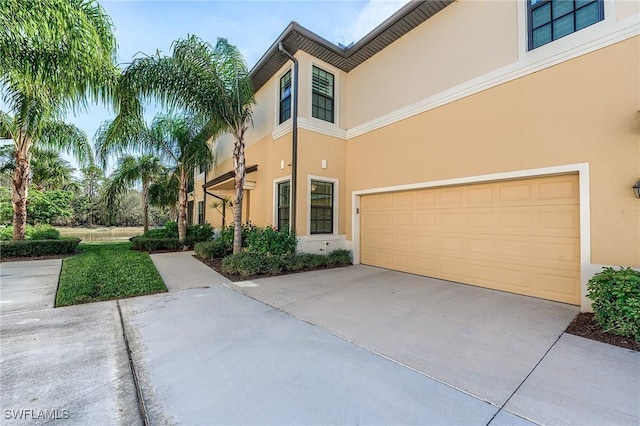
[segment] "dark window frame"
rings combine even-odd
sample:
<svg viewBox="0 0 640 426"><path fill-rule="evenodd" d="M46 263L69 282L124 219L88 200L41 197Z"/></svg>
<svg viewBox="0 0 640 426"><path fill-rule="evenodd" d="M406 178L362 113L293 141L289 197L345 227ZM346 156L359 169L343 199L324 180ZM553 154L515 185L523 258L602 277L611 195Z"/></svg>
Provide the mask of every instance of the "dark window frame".
<svg viewBox="0 0 640 426"><path fill-rule="evenodd" d="M205 214L204 201L197 201L196 205L197 217L197 224L200 225L204 225L205 223Z"/></svg>
<svg viewBox="0 0 640 426"><path fill-rule="evenodd" d="M279 125L291 118L292 81L291 78L291 70L289 70L280 78L279 93Z"/></svg>
<svg viewBox="0 0 640 426"><path fill-rule="evenodd" d="M604 0L561 0L561 3L557 0L533 0L527 0L527 12L528 50L532 50L579 31L604 20ZM576 18L578 11L585 9L596 3L598 13L597 20L581 27L577 28ZM572 15L573 21L573 30L557 36L554 33L554 23L570 15ZM542 28L548 25L550 26L551 36L550 40L534 46L534 31ZM535 27L533 22L534 12L539 9L542 10L547 7L549 8L549 20ZM572 5L570 10L566 11L554 17L555 4L568 4L570 1Z"/></svg>
<svg viewBox="0 0 640 426"><path fill-rule="evenodd" d="M326 234L334 234L335 216L334 207L335 209L335 182L316 179L311 179L310 198L309 230L311 235ZM323 186L330 188L329 193L323 192L316 193L321 197L314 197L314 185L317 185L316 188ZM330 202L329 205L323 203L314 205L314 200L326 199L328 194Z"/></svg>
<svg viewBox="0 0 640 426"><path fill-rule="evenodd" d="M314 65L312 67L312 117L335 124L335 76L334 74ZM331 88L331 95L315 88L322 84ZM331 76L330 81L322 75Z"/></svg>
<svg viewBox="0 0 640 426"><path fill-rule="evenodd" d="M277 215L276 219L277 229L290 229L290 212L291 190L291 184L290 180L285 180L277 183L276 188L276 198L277 196L276 205L276 209ZM286 204L283 204L284 193L282 191L286 189Z"/></svg>

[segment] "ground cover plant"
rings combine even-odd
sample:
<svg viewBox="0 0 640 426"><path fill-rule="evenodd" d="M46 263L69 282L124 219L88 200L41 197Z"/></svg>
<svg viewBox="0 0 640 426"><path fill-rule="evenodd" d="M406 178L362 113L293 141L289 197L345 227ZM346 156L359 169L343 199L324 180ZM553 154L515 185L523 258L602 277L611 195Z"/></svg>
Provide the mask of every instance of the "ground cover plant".
<svg viewBox="0 0 640 426"><path fill-rule="evenodd" d="M80 254L64 259L56 299L56 306L63 306L164 292L168 291L148 253L130 250L132 243L110 243L106 244L80 244Z"/></svg>

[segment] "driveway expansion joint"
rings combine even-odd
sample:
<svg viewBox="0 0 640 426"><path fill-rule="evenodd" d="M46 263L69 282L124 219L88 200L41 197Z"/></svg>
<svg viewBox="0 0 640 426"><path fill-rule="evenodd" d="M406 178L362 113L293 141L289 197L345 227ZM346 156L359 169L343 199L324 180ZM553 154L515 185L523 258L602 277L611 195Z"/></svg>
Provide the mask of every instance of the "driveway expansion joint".
<svg viewBox="0 0 640 426"><path fill-rule="evenodd" d="M504 410L504 408L507 404L513 397L527 380L533 373L540 364L546 357L552 349L558 342L564 333L565 332L561 332L558 336L554 342L550 346L547 350L521 382L516 388L510 396L509 396L487 424L486 426L489 426L500 412ZM519 415L515 413L511 413L528 421L537 424L535 421Z"/></svg>
<svg viewBox="0 0 640 426"><path fill-rule="evenodd" d="M134 363L126 330L123 317L122 311L119 300L116 301L122 331L122 335L124 340L131 373L134 384L139 414L144 425L147 426L151 425L146 407L142 390L136 368Z"/></svg>

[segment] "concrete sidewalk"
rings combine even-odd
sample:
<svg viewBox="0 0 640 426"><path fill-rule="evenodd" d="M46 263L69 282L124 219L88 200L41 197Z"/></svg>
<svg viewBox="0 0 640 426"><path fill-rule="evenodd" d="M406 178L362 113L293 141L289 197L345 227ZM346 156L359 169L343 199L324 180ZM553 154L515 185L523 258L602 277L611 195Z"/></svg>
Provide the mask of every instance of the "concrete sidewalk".
<svg viewBox="0 0 640 426"><path fill-rule="evenodd" d="M213 286L230 282L229 280L193 257L194 251L187 251L185 252L159 253L149 255L160 274L170 292L175 291L192 288L197 288Z"/></svg>
<svg viewBox="0 0 640 426"><path fill-rule="evenodd" d="M41 260L37 261L5 262L0 264L0 300L2 308L0 320L0 406L3 424L41 424L54 419L71 425L106 424L134 425L141 424L134 385L117 305L114 301L53 309L55 294L62 260Z"/></svg>

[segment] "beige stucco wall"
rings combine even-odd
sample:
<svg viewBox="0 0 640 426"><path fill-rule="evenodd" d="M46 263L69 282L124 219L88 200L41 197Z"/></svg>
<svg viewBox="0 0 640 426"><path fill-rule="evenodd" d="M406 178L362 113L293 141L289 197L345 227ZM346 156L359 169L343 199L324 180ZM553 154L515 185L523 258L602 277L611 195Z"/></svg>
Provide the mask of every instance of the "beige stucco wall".
<svg viewBox="0 0 640 426"><path fill-rule="evenodd" d="M640 266L640 201L634 198L631 187L640 174L640 79L639 36L521 78L352 139L347 142L347 195L352 191L397 185L586 162L590 164L591 229L591 247L592 263ZM346 211L351 215L351 198L347 197ZM351 221L347 225L347 239L351 238Z"/></svg>
<svg viewBox="0 0 640 426"><path fill-rule="evenodd" d="M425 98L511 63L518 59L517 4L513 1L492 1L462 0L452 4L349 73L347 91L347 127L351 128Z"/></svg>

